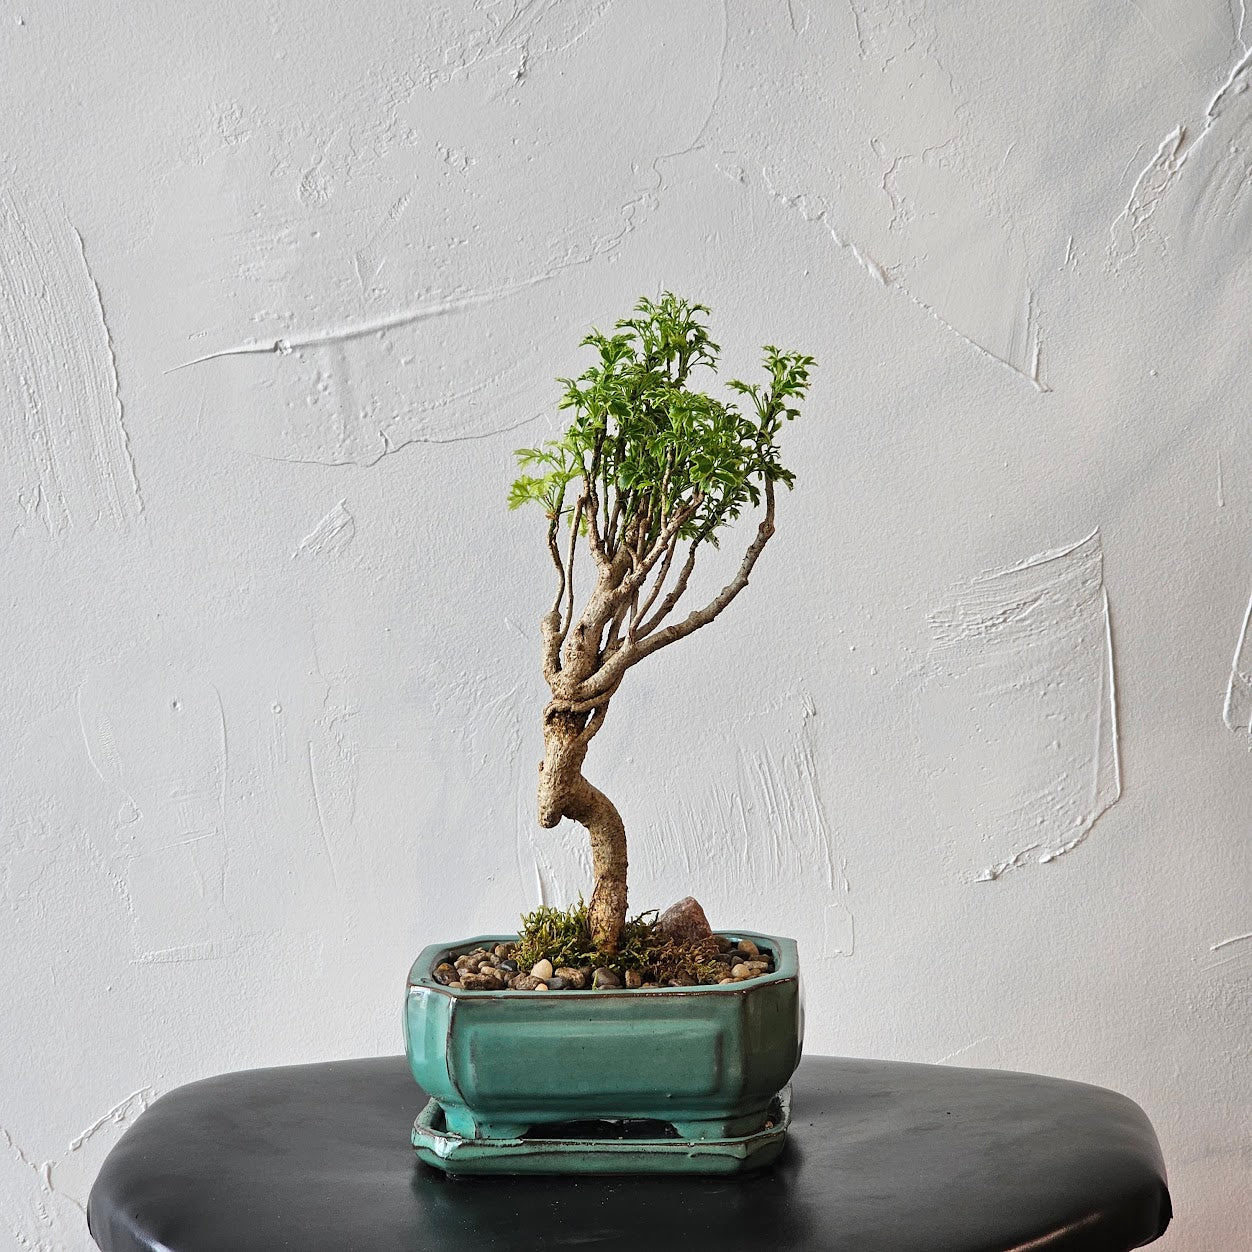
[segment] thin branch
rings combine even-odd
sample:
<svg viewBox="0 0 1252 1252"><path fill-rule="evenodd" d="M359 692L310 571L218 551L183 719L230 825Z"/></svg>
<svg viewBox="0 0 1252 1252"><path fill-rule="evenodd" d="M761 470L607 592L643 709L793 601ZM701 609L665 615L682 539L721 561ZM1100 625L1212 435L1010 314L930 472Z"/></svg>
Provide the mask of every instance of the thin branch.
<svg viewBox="0 0 1252 1252"><path fill-rule="evenodd" d="M675 463L675 451L672 445L666 451L666 467L662 479L660 491L660 519L663 524L669 514L669 495L672 473Z"/></svg>
<svg viewBox="0 0 1252 1252"><path fill-rule="evenodd" d="M616 551L616 536L612 523L612 507L617 496L619 489L615 479L602 462L600 469L604 493L603 519L605 545L611 557Z"/></svg>
<svg viewBox="0 0 1252 1252"><path fill-rule="evenodd" d="M559 584L551 612L558 612L566 589L566 570L557 543L557 536L561 515L559 507L551 518L548 533L548 547L559 576Z"/></svg>
<svg viewBox="0 0 1252 1252"><path fill-rule="evenodd" d="M660 570L646 599L632 614L628 635L633 640L636 636L641 620L651 609L668 577L678 544L677 532L668 544Z"/></svg>
<svg viewBox="0 0 1252 1252"><path fill-rule="evenodd" d="M624 490L618 477L626 443L626 435L619 433L613 443L613 491L613 506L611 512L606 508L608 516L606 539L606 548L611 555L616 555L624 523L629 521L631 500L634 494L633 490Z"/></svg>
<svg viewBox="0 0 1252 1252"><path fill-rule="evenodd" d="M614 499L612 510L608 524L607 535L607 549L611 555L615 554L617 546L617 540L623 507L623 495L619 485L615 484L613 493Z"/></svg>
<svg viewBox="0 0 1252 1252"><path fill-rule="evenodd" d="M596 491L595 480L591 473L585 471L583 499L585 503L584 516L588 525L587 535L589 547L598 566L606 566L612 558L606 553L599 525L599 499Z"/></svg>
<svg viewBox="0 0 1252 1252"><path fill-rule="evenodd" d="M698 538L692 542L688 555L673 587L662 602L654 615L640 626L634 633L634 638L639 639L650 635L673 609L685 592L696 562L697 549L702 541Z"/></svg>
<svg viewBox="0 0 1252 1252"><path fill-rule="evenodd" d="M591 716L578 737L578 742L584 746L590 742L598 732L603 724L610 703L606 697L591 710Z"/></svg>
<svg viewBox="0 0 1252 1252"><path fill-rule="evenodd" d="M604 447L608 432L608 421L606 413L595 439L590 470L586 480L591 500L589 515L595 540L593 550L603 561L611 561L613 554L611 550L612 536L608 528L610 505L607 490L603 502L599 496L600 478L603 468ZM601 503L604 510L603 525L600 516Z"/></svg>
<svg viewBox="0 0 1252 1252"><path fill-rule="evenodd" d="M585 504L585 495L578 500L571 519L568 552L566 583L566 607L556 644L559 650L572 624L573 616L574 581L574 569L578 532Z"/></svg>

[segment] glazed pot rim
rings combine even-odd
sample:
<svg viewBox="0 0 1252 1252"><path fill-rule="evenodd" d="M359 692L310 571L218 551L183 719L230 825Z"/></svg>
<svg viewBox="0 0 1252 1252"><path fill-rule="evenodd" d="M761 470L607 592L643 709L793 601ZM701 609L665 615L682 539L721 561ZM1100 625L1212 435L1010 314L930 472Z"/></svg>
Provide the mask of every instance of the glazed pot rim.
<svg viewBox="0 0 1252 1252"><path fill-rule="evenodd" d="M493 991L450 988L436 982L430 973L441 960L477 947L516 941L517 935L480 935L457 941L435 943L424 948L413 963L408 976L407 995L436 993L473 1002L493 1000L510 1001L522 999L552 1002L623 997L638 999L656 996L743 995L762 987L797 980L799 975L797 942L793 939L733 928L713 932L736 940L747 939L770 948L775 954L775 971L736 983L675 987L594 989L551 991L526 991L510 989Z"/></svg>

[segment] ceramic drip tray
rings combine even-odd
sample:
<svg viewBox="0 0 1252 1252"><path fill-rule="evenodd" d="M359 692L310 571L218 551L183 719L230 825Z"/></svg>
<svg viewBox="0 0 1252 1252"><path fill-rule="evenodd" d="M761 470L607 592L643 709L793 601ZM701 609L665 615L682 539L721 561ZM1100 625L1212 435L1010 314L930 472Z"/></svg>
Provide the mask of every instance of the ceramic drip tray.
<svg viewBox="0 0 1252 1252"><path fill-rule="evenodd" d="M790 1086L786 1087L772 1101L763 1128L751 1134L724 1139L684 1139L667 1123L649 1120L576 1121L542 1126L517 1139L465 1138L448 1130L438 1101L431 1099L413 1125L412 1142L421 1161L452 1174L633 1174L658 1173L729 1174L760 1168L773 1162L782 1150L790 1117Z"/></svg>

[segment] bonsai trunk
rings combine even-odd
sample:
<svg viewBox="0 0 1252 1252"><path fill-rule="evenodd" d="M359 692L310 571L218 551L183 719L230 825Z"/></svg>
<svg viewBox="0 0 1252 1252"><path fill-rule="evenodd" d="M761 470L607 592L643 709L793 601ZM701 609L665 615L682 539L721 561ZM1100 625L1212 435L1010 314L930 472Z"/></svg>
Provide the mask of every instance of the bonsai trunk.
<svg viewBox="0 0 1252 1252"><path fill-rule="evenodd" d="M589 906L589 920L594 942L607 953L615 953L620 945L627 910L627 849L624 823L612 801L583 777L582 768L588 746L584 731L589 715L548 709L544 719L545 756L541 765L538 795L539 823L546 828L554 827L565 816L582 824L589 832L595 882Z"/></svg>

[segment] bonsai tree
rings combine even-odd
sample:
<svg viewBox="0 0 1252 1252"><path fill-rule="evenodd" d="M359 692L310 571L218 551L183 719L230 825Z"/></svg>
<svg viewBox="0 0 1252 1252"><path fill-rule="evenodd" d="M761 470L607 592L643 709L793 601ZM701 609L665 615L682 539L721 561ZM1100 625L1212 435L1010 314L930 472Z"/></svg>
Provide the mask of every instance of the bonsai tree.
<svg viewBox="0 0 1252 1252"><path fill-rule="evenodd" d="M593 941L602 952L616 954L623 939L627 906L627 846L624 822L612 801L583 776L583 761L627 672L639 662L714 621L743 590L764 547L774 533L776 485L792 486L793 474L780 463L776 437L807 391L812 357L764 347L764 383L728 382L738 399L718 399L692 386L696 370L716 372L719 350L704 325L709 309L666 293L656 303L644 297L609 336L593 330L581 343L596 350L597 360L577 379L566 379L560 407L572 413L563 437L517 453L521 474L510 488L509 507L536 502L547 517L547 544L557 575L556 595L541 620L543 672L552 696L543 713L544 752L538 791L538 818L546 829L569 817L588 830L595 878L587 917ZM719 542L719 531L763 503L763 512L734 576L711 600L676 617L699 559ZM583 599L576 590L576 572L586 591Z"/></svg>

